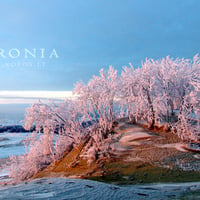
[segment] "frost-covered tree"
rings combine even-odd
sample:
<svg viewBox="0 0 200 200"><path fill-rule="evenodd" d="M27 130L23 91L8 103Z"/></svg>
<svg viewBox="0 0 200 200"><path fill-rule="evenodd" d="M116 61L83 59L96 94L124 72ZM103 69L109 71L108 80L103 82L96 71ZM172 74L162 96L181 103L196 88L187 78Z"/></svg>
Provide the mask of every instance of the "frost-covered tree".
<svg viewBox="0 0 200 200"><path fill-rule="evenodd" d="M183 122L183 118L186 114L182 114L185 109L185 105L188 105L185 101L188 97L195 93L191 99L197 99L194 101L197 101L199 97L199 88L200 72L199 58L197 54L192 61L188 59L173 59L168 56L165 58L158 60L148 59L143 63L141 68L134 69L133 66L129 67L124 67L123 71L121 75L121 92L122 104L124 104L127 110L127 114L131 120L136 120L140 119L147 120L151 129L155 124L160 122L165 123L166 127L170 127L175 125L178 119L179 126ZM198 104L192 105L192 103L188 103L194 108L190 112L196 112L193 110L198 110ZM195 114L196 118L198 116ZM174 114L178 112L178 114Z"/></svg>
<svg viewBox="0 0 200 200"><path fill-rule="evenodd" d="M176 91L177 97L176 106L178 110L178 119L177 123L174 124L176 125L172 125L175 131L176 132L183 138L189 140L194 140L198 142L200 142L200 125L199 127L200 121L200 67L200 58L198 55L194 56L193 61L188 60L180 62L183 64L179 67L182 67L180 71L183 72L178 75L177 83L178 87L177 86ZM180 76L180 74L182 74L182 76Z"/></svg>
<svg viewBox="0 0 200 200"><path fill-rule="evenodd" d="M112 138L112 134L113 126L115 118L115 113L114 109L115 105L115 98L117 93L119 89L117 74L117 70L110 66L107 72L103 69L100 70L99 76L95 76L86 84L79 82L75 85L75 89L73 91L78 97L77 102L80 106L80 110L79 113L83 116L85 121L90 123L92 126L92 131L90 136L90 140L87 146L89 151L86 151L85 155L88 159L90 164L94 160L100 157L104 157L109 155L109 144L105 141Z"/></svg>
<svg viewBox="0 0 200 200"><path fill-rule="evenodd" d="M60 158L74 147L82 143L84 147L84 153L82 152L83 157L87 158L89 164L95 161L109 157L109 151L112 151L111 142L113 140L112 129L115 118L114 107L114 100L117 89L118 80L117 79L117 71L111 66L108 71L100 70L100 76L94 76L87 84L79 83L75 86L74 93L79 96L74 100L66 100L63 102L58 104L51 102L45 104L39 101L26 110L25 122L24 126L26 129L30 129L35 126L36 131L26 142L27 146L28 146L26 154L18 157L12 157L11 170L12 168L11 176L17 181L25 179L30 177L39 170L50 163Z"/></svg>
<svg viewBox="0 0 200 200"><path fill-rule="evenodd" d="M47 104L40 102L34 104L26 110L25 122L24 127L29 130L32 126L36 126L36 131L30 137L25 140L27 148L26 154L17 157L13 156L11 160L11 171L10 175L17 181L25 179L30 177L42 168L54 161L62 157L65 153L69 152L72 148L79 144L86 139L90 132L91 127L83 127L83 120L84 120L78 111L79 109L76 102L70 100L66 100L65 102L57 104L50 102Z"/></svg>
<svg viewBox="0 0 200 200"><path fill-rule="evenodd" d="M154 103L156 96L156 77L157 69L155 65L154 64L153 60L149 59L150 60L147 59L145 63L143 63L141 68L134 69L131 65L131 68L125 67L124 66L124 70L121 75L121 81L122 85L121 94L121 98L125 100L126 102L126 106L128 114L130 119L135 118L133 119L137 121L138 118L142 119L146 119L149 123L149 127L153 129L155 122L155 101Z"/></svg>
<svg viewBox="0 0 200 200"><path fill-rule="evenodd" d="M89 80L88 84L84 84L83 82L78 82L75 86L73 93L78 96L77 102L81 105L81 109L80 113L86 117L89 121L93 122L98 123L105 134L110 131L112 130L113 123L115 118L114 105L115 104L114 100L118 91L118 85L117 70L115 70L111 65L107 73L104 69L100 69L100 76L93 76L93 78Z"/></svg>

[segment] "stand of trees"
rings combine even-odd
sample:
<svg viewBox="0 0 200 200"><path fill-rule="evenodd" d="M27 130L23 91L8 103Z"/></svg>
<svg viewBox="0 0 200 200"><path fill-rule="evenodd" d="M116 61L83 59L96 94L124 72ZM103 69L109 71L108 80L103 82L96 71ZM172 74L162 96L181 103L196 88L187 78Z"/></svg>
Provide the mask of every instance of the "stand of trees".
<svg viewBox="0 0 200 200"><path fill-rule="evenodd" d="M124 67L121 77L121 96L127 108L127 114L131 120L135 122L139 119L146 120L149 124L149 128L153 128L160 123L165 125L167 129L171 129L181 137L187 140L194 140L199 142L200 126L199 128L200 118L200 103L199 105L200 97L200 59L197 54L192 60L178 58L174 60L172 58L168 57L158 60L148 59L143 63L141 68L134 69L133 67Z"/></svg>
<svg viewBox="0 0 200 200"><path fill-rule="evenodd" d="M140 68L135 68L131 65L123 68L121 76L117 77L117 71L111 66L108 71L101 69L99 76L95 76L86 84L80 82L75 85L73 92L77 97L73 100L67 100L59 104L52 102L45 104L41 102L36 103L27 109L24 128L30 129L34 126L38 134L34 133L26 140L27 150L27 154L20 156L11 158L11 177L19 181L30 177L43 167L60 158L66 153L81 143L84 144L84 156L90 164L97 160L101 160L109 158L113 152L112 143L116 140L117 136L113 132L113 127L118 116L128 117L131 123L136 123L140 120L144 123L148 123L150 129L162 124L166 129L170 129L175 133L185 140L199 142L200 132L200 58L196 54L192 60L186 59L173 59L169 57L163 58L159 60L146 59ZM42 129L44 133L40 133Z"/></svg>

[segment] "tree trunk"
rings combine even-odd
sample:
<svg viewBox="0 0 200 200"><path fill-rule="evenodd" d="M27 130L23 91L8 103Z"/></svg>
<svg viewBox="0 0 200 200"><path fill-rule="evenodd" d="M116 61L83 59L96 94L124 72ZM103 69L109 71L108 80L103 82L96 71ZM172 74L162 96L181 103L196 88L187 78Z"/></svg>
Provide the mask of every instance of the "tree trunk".
<svg viewBox="0 0 200 200"><path fill-rule="evenodd" d="M147 90L146 89L147 95L147 97L150 108L151 113L152 117L151 125L148 127L151 129L153 129L155 124L155 114L152 101L150 97L149 91Z"/></svg>

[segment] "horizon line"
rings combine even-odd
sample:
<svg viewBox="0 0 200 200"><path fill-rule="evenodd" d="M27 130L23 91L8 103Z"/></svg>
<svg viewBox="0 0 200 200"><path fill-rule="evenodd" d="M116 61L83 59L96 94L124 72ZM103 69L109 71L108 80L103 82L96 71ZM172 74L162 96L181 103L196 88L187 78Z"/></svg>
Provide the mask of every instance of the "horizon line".
<svg viewBox="0 0 200 200"><path fill-rule="evenodd" d="M35 103L37 99L46 100L58 100L58 101L67 99L68 98L72 98L76 96L74 95L73 95L72 91L56 91L38 90L11 90L0 90L0 104L18 104Z"/></svg>

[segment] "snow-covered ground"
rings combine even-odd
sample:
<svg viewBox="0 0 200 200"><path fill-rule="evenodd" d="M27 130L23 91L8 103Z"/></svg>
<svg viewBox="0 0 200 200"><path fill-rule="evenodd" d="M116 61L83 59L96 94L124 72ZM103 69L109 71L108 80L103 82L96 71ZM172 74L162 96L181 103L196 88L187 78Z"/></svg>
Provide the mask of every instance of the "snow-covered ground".
<svg viewBox="0 0 200 200"><path fill-rule="evenodd" d="M124 199L122 200L129 199L137 200L144 199L200 199L200 182L195 183L167 184L154 184L138 185L118 186L94 181L86 180L71 179L59 178L43 178L24 183L14 186L4 186L0 188L0 199L69 199L94 200L99 200L101 199L108 200L115 199L113 200Z"/></svg>

